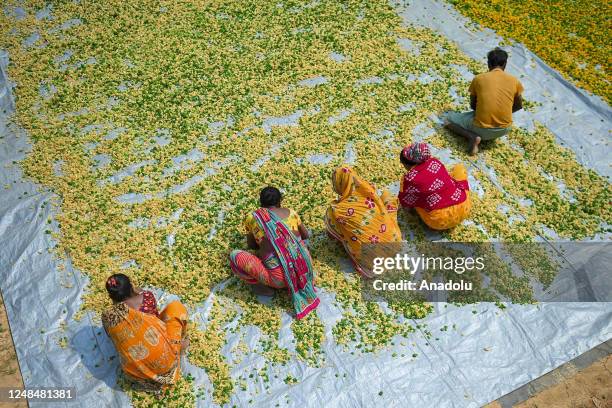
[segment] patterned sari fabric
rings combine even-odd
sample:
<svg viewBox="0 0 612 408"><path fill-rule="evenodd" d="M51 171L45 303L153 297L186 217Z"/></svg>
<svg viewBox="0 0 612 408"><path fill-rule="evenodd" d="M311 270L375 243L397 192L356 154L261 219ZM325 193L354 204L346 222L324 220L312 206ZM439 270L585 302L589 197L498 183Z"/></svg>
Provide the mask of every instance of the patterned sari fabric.
<svg viewBox="0 0 612 408"><path fill-rule="evenodd" d="M151 314L159 318L159 313L157 307L157 303L155 297L153 293L147 290L142 292L142 299L143 297L142 303L139 309L140 312Z"/></svg>
<svg viewBox="0 0 612 408"><path fill-rule="evenodd" d="M254 255L246 256L244 251L234 251L230 257L233 272L249 283L266 282L267 278L263 278L255 273L256 270L263 271L273 271L267 274L272 282L268 285L276 288L275 284L280 284L276 263L277 261L283 274L284 282L290 293L297 320L301 319L317 307L320 301L315 292L314 283L314 274L308 249L302 240L295 236L290 227L273 212L265 208L260 208L253 213L254 218L274 249L274 253L267 257L260 266L260 262ZM251 267L251 270L245 270L245 267Z"/></svg>
<svg viewBox="0 0 612 408"><path fill-rule="evenodd" d="M264 231L260 227L255 218L253 213L249 213L244 221L244 226L246 234L251 233L259 245L262 241L265 236ZM299 216L296 211L292 209L287 209L289 210L289 214L287 218L283 219L284 223L288 225L290 230L297 231L302 222Z"/></svg>
<svg viewBox="0 0 612 408"><path fill-rule="evenodd" d="M280 261L273 250L261 259L250 252L242 250L235 250L230 253L230 266L235 275L248 284L255 284L260 283L270 287L278 289L287 287L284 272ZM252 234L258 244L261 244L263 240L266 236L264 231L260 226L253 213L249 213L245 218L244 223L244 232L247 234ZM289 209L289 216L282 221L288 226L290 230L297 231L302 222L299 216L293 209Z"/></svg>
<svg viewBox="0 0 612 408"><path fill-rule="evenodd" d="M140 390L156 392L176 382L180 376L180 362L181 342L186 332L187 318L187 310L179 301L173 301L160 313L160 318L128 307L125 303L119 303L112 306L102 314L102 323L118 352L122 368L126 378L136 389Z"/></svg>
<svg viewBox="0 0 612 408"><path fill-rule="evenodd" d="M464 174L463 178L458 179L453 177L449 173L444 165L436 158L430 158L421 163L414 165L403 177L399 194L399 199L401 206L409 208L420 208L429 211L445 208L459 204L465 201L468 197L467 192L470 189L467 181L467 172L462 164L458 164L456 167L458 174Z"/></svg>
<svg viewBox="0 0 612 408"><path fill-rule="evenodd" d="M346 251L355 265L356 270L366 277L374 276L372 270L373 258L380 257L395 256L401 239L401 233L397 221L397 211L398 205L397 198L385 190L379 195L373 185L364 180L350 167L345 166L337 169L332 173L332 187L339 197L330 204L325 216L326 227L329 234L342 243Z"/></svg>
<svg viewBox="0 0 612 408"><path fill-rule="evenodd" d="M431 159L412 168L403 179L399 195L400 203L406 207L414 207L422 220L430 228L436 230L446 230L454 227L470 216L471 202L468 192L467 171L463 164L456 164L449 174L441 164L435 166L437 171L433 173L429 170L431 163L440 163L435 159ZM433 188L438 185L437 189Z"/></svg>
<svg viewBox="0 0 612 408"><path fill-rule="evenodd" d="M263 261L255 255L247 251L241 250L233 250L230 255L230 266L235 275L242 280L249 284L255 284L260 283L273 288L286 288L286 284L284 272L281 264L277 256L273 253L269 254Z"/></svg>

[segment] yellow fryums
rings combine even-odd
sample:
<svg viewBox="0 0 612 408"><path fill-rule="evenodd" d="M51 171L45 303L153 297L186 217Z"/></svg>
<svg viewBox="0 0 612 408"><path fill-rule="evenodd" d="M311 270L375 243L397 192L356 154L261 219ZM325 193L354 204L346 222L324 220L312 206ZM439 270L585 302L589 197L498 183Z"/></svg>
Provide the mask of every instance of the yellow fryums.
<svg viewBox="0 0 612 408"><path fill-rule="evenodd" d="M354 338L363 350L374 351L388 346L394 335L408 335L410 328L393 320L403 313L420 319L432 309L424 303L383 316L378 307L362 302L359 277L339 273L343 250L325 238L321 216L333 195L328 182L331 169L342 164L349 141L356 153L355 169L382 188L400 179L403 171L396 158L400 148L411 141L413 129L430 117L448 109L467 109L454 103L450 89L467 99L467 85L453 65L465 65L475 73L485 68L469 59L444 37L421 28L400 26L400 20L385 1L323 2L310 9L271 1L240 2L222 1L118 1L63 3L53 7L54 20L37 21L32 15L44 2L28 2L26 19L15 22L0 14L0 46L10 52L9 76L17 82L17 122L29 131L34 147L22 164L27 174L60 195L57 255L70 257L74 266L91 277L90 289L84 300L85 310L101 311L108 302L103 283L108 274L120 272L126 260L136 262L127 271L138 284L159 287L176 294L192 306L206 300L213 286L229 277L228 251L245 245L239 227L246 212L256 208L259 188L272 183L285 191L285 205L295 209L314 232L311 249L319 287L334 294L341 309L352 310L332 332L340 344ZM599 231L599 221L610 221L609 210L594 208L609 191L609 183L581 167L567 151L555 144L551 134L540 126L533 137L515 130L508 140L484 150L480 156L506 192L500 192L484 171L471 172L485 192L481 199L474 191L474 221L481 226L461 226L444 235L456 241L478 241L495 237L524 241L532 240L540 223L567 237L588 237ZM219 293L204 331L194 325L190 360L206 370L214 385L213 397L218 404L227 402L233 390L229 364L221 355L228 321L237 317L240 325L253 324L261 328L265 341L276 341L283 313L289 309L286 296L279 294L271 306L261 306L241 283ZM324 327L314 314L308 320L291 324L293 333L303 338L296 355L314 365L323 364ZM576 222L565 197L538 172L548 171L576 195L585 223L575 229L556 222L540 211L551 199L559 200L558 218ZM451 148L456 157L468 162L463 142L440 129L426 140L439 148ZM204 156L172 173L173 159L197 148ZM416 240L425 240L421 224L410 214L400 214L401 223L415 232ZM109 181L112 175L144 161L148 163L115 184ZM137 204L120 204L116 198L129 193L140 194L149 199ZM23 47L23 40L35 31L41 32L43 47ZM512 296L512 282L501 268L495 283ZM396 39L408 38L421 49L418 55L402 50ZM314 87L299 86L299 80L323 76L328 82ZM172 188L202 175L202 179L184 192L174 194ZM94 171L93 166L96 154L107 154L111 163ZM332 157L326 164L310 164L309 156L324 153ZM81 18L82 24L58 31L52 30L71 18ZM268 360L284 359L288 350L269 351ZM57 90L47 99L38 93L41 84ZM273 126L272 117L287 117L291 126ZM329 119L345 109L351 114L334 124ZM517 173L538 181L526 185L513 176ZM388 322L387 329L368 329L371 322ZM532 156L523 164L517 143ZM137 218L149 222L146 228L129 226ZM340 63L328 57L332 51L347 57ZM158 222L181 209L179 220ZM517 214L527 217L527 222L508 223ZM519 200L529 195L533 206L522 207ZM523 285L518 287L517 300L526 298ZM588 181L598 188L586 191L580 186ZM60 159L62 176L52 171ZM174 246L167 245L167 235L174 234ZM501 204L511 208L506 214L497 210ZM110 130L125 127L114 139ZM418 79L427 72L434 82ZM181 389L190 388L189 381L181 383ZM108 99L119 101L109 109Z"/></svg>

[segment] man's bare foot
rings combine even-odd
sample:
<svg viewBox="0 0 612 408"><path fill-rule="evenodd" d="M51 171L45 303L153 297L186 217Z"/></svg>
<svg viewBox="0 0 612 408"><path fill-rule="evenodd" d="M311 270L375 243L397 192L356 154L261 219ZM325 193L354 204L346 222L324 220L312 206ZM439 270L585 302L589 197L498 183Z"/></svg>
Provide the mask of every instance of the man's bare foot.
<svg viewBox="0 0 612 408"><path fill-rule="evenodd" d="M261 296L266 296L270 297L274 295L274 289L259 283L257 284L252 285L252 289L255 294Z"/></svg>
<svg viewBox="0 0 612 408"><path fill-rule="evenodd" d="M481 137L477 136L470 138L470 143L469 154L471 155L475 155L478 153L479 149L479 145L481 141Z"/></svg>

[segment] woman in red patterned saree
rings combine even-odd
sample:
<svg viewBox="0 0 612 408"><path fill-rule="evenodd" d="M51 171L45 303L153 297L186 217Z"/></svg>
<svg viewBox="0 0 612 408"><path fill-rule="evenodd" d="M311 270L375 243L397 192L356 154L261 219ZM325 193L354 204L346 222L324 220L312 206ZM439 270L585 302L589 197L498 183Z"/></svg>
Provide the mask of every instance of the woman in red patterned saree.
<svg viewBox="0 0 612 408"><path fill-rule="evenodd" d="M431 156L429 146L425 143L413 143L403 149L400 155L400 160L407 171L402 180L399 195L399 201L403 208L415 208L420 217L432 230L446 230L456 226L469 216L471 209L471 203L468 191L467 170L461 163L454 166L450 173L438 159Z"/></svg>

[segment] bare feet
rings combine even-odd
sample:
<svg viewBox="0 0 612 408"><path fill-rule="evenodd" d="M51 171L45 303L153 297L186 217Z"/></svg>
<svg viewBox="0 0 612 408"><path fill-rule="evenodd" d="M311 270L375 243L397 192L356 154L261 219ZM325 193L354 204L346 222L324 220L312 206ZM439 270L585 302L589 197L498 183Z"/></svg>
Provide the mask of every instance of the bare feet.
<svg viewBox="0 0 612 408"><path fill-rule="evenodd" d="M259 283L257 284L252 285L252 289L255 294L261 296L266 296L270 297L274 295L274 289Z"/></svg>
<svg viewBox="0 0 612 408"><path fill-rule="evenodd" d="M479 145L481 141L481 137L477 136L473 137L471 137L470 140L469 154L471 155L475 155L478 153L479 149Z"/></svg>
<svg viewBox="0 0 612 408"><path fill-rule="evenodd" d="M448 123L443 126L447 129L467 139L470 144L468 151L470 155L476 155L478 152L478 148L481 141L481 137L474 133L455 124L451 123Z"/></svg>

